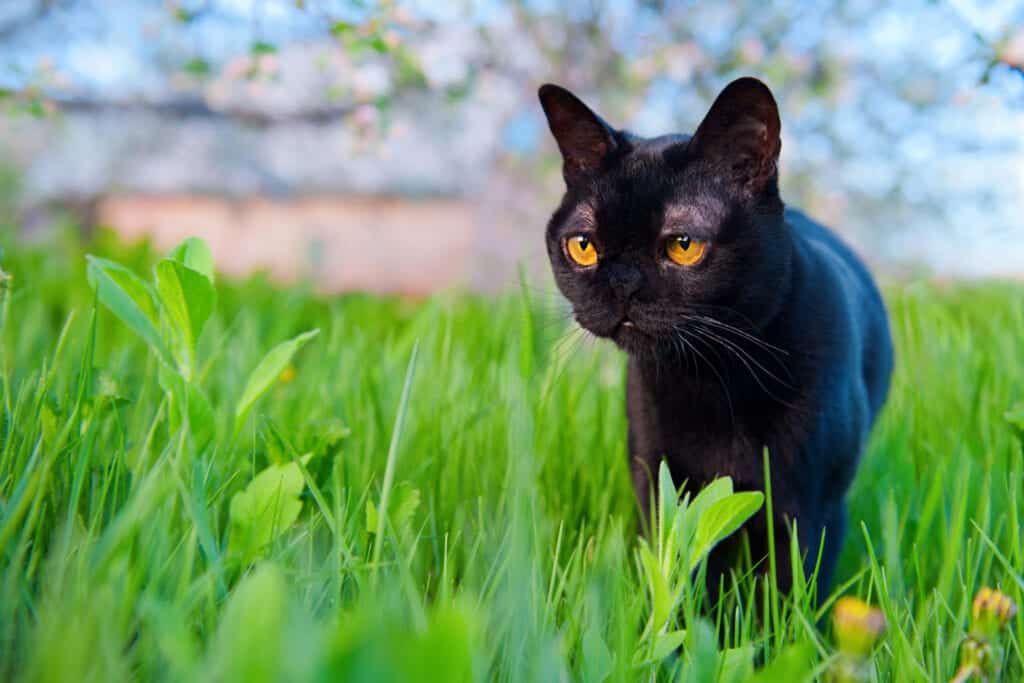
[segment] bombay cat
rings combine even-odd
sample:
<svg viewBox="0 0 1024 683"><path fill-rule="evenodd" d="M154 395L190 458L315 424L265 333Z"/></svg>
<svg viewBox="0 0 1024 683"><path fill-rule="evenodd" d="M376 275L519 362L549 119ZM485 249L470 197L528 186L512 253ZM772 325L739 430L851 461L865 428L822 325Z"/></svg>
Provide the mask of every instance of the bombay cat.
<svg viewBox="0 0 1024 683"><path fill-rule="evenodd" d="M539 88L540 101L562 156L566 193L546 228L547 249L558 287L571 304L576 321L595 336L612 340L628 354L626 405L631 468L640 509L649 510L652 476L664 458L676 483L697 490L717 476L731 475L738 490L764 490L763 453L767 447L771 472L780 588L790 590L789 531L795 518L808 577L821 552L818 579L819 596L829 586L847 524L845 498L869 433L888 393L893 357L885 307L870 274L855 254L827 229L784 205L779 195L777 165L781 146L779 112L770 88L754 78L740 78L724 88L692 136L677 134L645 139L611 127L569 91L551 84ZM708 584L712 591L735 560L739 535L714 550L708 564ZM767 555L767 520L764 510L746 525L748 547L755 562Z"/></svg>

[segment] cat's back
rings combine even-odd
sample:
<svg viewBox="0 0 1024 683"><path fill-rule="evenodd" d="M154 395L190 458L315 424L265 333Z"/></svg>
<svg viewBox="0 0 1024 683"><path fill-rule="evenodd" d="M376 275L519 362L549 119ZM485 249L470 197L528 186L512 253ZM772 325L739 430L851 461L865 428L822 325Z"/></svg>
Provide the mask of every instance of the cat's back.
<svg viewBox="0 0 1024 683"><path fill-rule="evenodd" d="M881 295L873 277L865 264L835 233L798 210L787 208L785 216L798 243L798 256L802 264L803 276L798 297L804 300L806 314L817 319L808 323L826 321L830 329L831 344L839 355L853 355L860 363L872 413L877 415L887 395L893 364L893 354L887 312Z"/></svg>
<svg viewBox="0 0 1024 683"><path fill-rule="evenodd" d="M853 282L845 283L863 290L860 294L874 300L878 303L883 302L870 272L859 256L830 229L815 221L799 210L788 207L784 210L786 221L800 238L822 257L833 264L839 276L847 278L852 277Z"/></svg>

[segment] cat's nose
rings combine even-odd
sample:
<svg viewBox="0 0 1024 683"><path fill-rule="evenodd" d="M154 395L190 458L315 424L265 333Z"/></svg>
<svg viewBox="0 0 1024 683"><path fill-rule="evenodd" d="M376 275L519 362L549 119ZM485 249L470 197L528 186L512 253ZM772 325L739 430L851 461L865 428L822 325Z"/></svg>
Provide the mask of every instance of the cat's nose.
<svg viewBox="0 0 1024 683"><path fill-rule="evenodd" d="M639 269L630 265L611 263L608 268L608 277L609 285L618 297L622 299L627 299L637 292L643 284L643 275Z"/></svg>

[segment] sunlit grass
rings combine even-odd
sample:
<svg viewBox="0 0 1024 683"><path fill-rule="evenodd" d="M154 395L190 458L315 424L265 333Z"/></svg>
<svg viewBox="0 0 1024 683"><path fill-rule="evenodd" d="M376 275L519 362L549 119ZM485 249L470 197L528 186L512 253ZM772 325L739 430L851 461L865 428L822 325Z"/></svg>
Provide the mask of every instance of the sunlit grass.
<svg viewBox="0 0 1024 683"><path fill-rule="evenodd" d="M495 299L451 294L416 303L361 295L320 299L299 288L276 290L258 279L243 285L218 284L218 306L199 340L196 371L213 409L213 436L204 446L172 423L154 355L104 307L95 308L81 246L62 240L36 249L7 244L0 371L0 680L565 680L747 680L750 664L768 662L762 680L795 681L835 665L830 622L807 593L762 614L747 580L719 611L702 610L699 581L689 587L663 631L686 630L677 653L654 659L646 627L654 614L650 576L641 560L625 452L622 357L609 348L572 337L548 304L515 294ZM991 283L945 289L917 282L887 288L899 362L892 396L851 494L851 526L834 590L880 607L887 629L869 656L870 671L881 680L949 680L957 671L977 589L993 585L1018 604L1024 603L1024 418L1014 417L1024 401L1024 286ZM270 466L295 467L301 509L295 523L269 533L272 544L249 555L232 544L231 500ZM274 345L314 328L320 328L236 430L236 407L252 370ZM1011 619L1000 651L1004 681L1024 677L1024 619ZM123 261L147 278L151 264L145 251L116 249L106 242L88 248ZM404 420L397 419L406 377L411 376Z"/></svg>

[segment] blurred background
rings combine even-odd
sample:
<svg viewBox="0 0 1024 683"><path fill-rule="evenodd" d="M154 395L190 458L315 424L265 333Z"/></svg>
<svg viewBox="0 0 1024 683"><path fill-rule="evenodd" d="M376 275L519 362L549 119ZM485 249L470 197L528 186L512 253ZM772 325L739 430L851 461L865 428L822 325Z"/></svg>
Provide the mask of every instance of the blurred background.
<svg viewBox="0 0 1024 683"><path fill-rule="evenodd" d="M536 87L549 80L571 87L612 123L643 134L693 130L721 87L737 75L758 75L775 90L783 117L783 198L840 230L878 270L896 277L923 271L938 277L1024 277L1024 2L937 0L818 2L602 0L443 1L304 0L1 0L0 19L0 222L20 240L41 240L58 224L86 231L109 227L132 241L148 236L162 248L195 234L210 242L220 267L231 275L267 270L278 281L309 280L325 292L361 290L418 294L455 287L494 291L516 284L519 267L547 279L542 232L562 191L559 159L536 100Z"/></svg>

